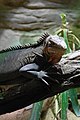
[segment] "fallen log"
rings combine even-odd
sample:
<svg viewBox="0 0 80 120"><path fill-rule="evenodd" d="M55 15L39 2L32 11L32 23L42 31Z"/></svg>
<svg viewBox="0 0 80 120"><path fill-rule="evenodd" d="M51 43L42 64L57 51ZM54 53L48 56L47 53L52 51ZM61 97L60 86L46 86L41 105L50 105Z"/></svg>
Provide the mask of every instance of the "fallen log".
<svg viewBox="0 0 80 120"><path fill-rule="evenodd" d="M44 76L44 78L48 83L50 85L46 85L41 79L37 78L37 77L29 81L24 80L25 82L16 84L4 85L0 85L0 114L4 114L8 112L11 112L24 107L29 105L35 102L37 102L46 98L53 96L57 94L65 91L72 88L79 87L80 87L80 50L77 51L73 53L68 54L61 59L61 61L53 66L50 66L44 71L41 72L45 72L48 77ZM25 79L27 78L20 77L18 80L23 81L21 80ZM17 82L17 78L16 80Z"/></svg>

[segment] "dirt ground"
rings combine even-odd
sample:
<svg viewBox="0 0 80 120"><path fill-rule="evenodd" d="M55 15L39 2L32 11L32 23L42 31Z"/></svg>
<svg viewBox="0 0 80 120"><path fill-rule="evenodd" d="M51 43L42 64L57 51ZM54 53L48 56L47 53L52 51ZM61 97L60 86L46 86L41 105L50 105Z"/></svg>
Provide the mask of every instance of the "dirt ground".
<svg viewBox="0 0 80 120"><path fill-rule="evenodd" d="M28 110L25 108L18 110L14 112L5 114L0 116L0 120L28 120L30 115L31 109L28 109Z"/></svg>

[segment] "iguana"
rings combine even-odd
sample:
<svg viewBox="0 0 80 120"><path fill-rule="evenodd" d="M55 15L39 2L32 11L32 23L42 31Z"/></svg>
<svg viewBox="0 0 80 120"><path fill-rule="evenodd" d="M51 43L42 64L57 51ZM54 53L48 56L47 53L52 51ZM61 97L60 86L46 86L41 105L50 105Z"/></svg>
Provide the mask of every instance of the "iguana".
<svg viewBox="0 0 80 120"><path fill-rule="evenodd" d="M63 38L56 35L53 36L48 33L44 33L36 43L23 46L12 47L7 49L5 49L1 51L0 52L0 85L10 84L10 82L12 82L14 83L19 81L20 83L20 77L23 82L25 80L25 76L24 69L27 68L27 70L33 69L38 71L46 69L50 64L54 64L58 62L60 60L66 49L66 45ZM28 76L28 73L27 75L27 79L28 77L30 78L30 76ZM26 65L28 66L25 66Z"/></svg>

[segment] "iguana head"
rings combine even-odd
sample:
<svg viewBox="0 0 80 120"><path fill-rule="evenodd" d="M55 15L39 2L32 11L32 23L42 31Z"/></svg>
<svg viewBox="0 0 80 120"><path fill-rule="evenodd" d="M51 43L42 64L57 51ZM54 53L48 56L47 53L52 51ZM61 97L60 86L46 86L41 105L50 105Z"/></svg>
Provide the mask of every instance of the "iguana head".
<svg viewBox="0 0 80 120"><path fill-rule="evenodd" d="M43 52L46 57L47 57L49 63L50 62L54 64L60 61L60 60L62 56L65 52L65 51L67 48L66 43L65 43L63 38L58 36L59 35L53 35L55 36L50 35L45 39L44 43L44 47Z"/></svg>

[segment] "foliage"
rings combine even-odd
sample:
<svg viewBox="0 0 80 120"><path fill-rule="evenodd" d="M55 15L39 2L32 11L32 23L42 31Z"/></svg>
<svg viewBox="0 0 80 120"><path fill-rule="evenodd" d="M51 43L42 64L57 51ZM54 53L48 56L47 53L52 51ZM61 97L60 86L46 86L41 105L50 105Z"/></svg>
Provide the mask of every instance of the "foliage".
<svg viewBox="0 0 80 120"><path fill-rule="evenodd" d="M77 94L75 89L72 89L67 91L63 93L62 94L62 105L61 118L62 120L66 120L67 119L67 115L68 101L68 95L70 97L74 111L77 116L80 116L80 107L78 103ZM78 38L71 32L73 31L69 31L69 30L66 25L67 25L67 23L65 19L66 19L66 15L65 14L61 14L62 22L62 27L61 31L58 31L60 32L56 34L60 34L63 35L62 38L63 36L67 46L67 53L71 52L72 51L76 50L76 47L77 43L79 47L80 46L80 42ZM69 44L69 41L70 39L72 40L72 44ZM69 37L73 37L71 38ZM69 38L70 38L69 40L68 38Z"/></svg>
<svg viewBox="0 0 80 120"><path fill-rule="evenodd" d="M39 101L41 102L34 103L32 110L32 112L29 120L39 120L42 107L43 103L43 101Z"/></svg>
<svg viewBox="0 0 80 120"><path fill-rule="evenodd" d="M80 116L80 107L78 103L77 94L76 90L74 89L70 89L72 90L68 90L64 92L57 96L60 96L55 98L58 98L54 100L56 101L57 99L57 102L54 102L56 103L55 105L55 111L52 110L55 117L55 120L59 120L58 117L56 117L58 113L60 110L61 108L61 114L60 116L59 114L59 119L61 115L61 119L62 120L67 120L67 116L68 102L69 98L68 100L69 97L72 103L72 106L75 114L77 115L75 116ZM64 37L64 39L66 43L67 47L67 50L65 54L70 52L73 51L74 51L78 48L80 48L80 40L76 37L78 36L74 35L72 31L71 32L67 26L68 26L68 23L66 19L66 15L64 13L60 15L62 20L62 24L61 28L57 31L56 31L55 35L56 34L60 36ZM40 114L42 107L42 103L44 102L40 101L42 102L35 103L33 108L32 111L31 117L30 120L34 120L35 117L35 120L39 120ZM58 101L60 103L58 104L57 104ZM59 108L58 106L59 105Z"/></svg>

